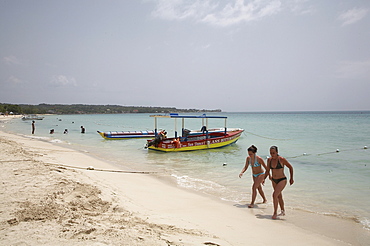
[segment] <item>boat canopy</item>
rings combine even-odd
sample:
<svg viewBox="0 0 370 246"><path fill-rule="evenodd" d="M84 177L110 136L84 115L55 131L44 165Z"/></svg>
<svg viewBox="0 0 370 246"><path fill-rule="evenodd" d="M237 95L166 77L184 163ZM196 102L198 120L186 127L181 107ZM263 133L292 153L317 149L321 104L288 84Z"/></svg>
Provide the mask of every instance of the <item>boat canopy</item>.
<svg viewBox="0 0 370 246"><path fill-rule="evenodd" d="M176 113L171 113L168 115L150 115L150 117L154 117L155 119L155 136L157 136L157 118L174 118L175 120L175 137L176 139L178 134L177 131L177 123L176 119L182 119L182 135L184 134L185 126L184 120L187 119L202 119L202 126L205 126L205 130L207 138L208 138L208 120L209 118L214 119L216 118L221 119L225 119L225 124L224 129L225 129L224 133L226 136L227 130L227 126L226 119L227 121L227 116L217 116L211 115L209 116L205 114L200 115L196 116L188 115L180 115ZM206 123L204 123L204 119L206 119Z"/></svg>

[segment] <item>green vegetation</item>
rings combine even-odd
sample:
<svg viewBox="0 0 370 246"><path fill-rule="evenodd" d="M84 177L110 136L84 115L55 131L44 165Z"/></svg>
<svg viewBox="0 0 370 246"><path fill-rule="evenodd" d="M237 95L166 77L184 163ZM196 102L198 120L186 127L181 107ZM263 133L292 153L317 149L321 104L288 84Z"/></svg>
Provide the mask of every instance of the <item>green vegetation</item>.
<svg viewBox="0 0 370 246"><path fill-rule="evenodd" d="M54 104L43 104L35 105L21 104L17 105L13 104L8 104L0 103L0 113L5 114L5 113L22 114L110 114L133 113L166 113L207 112L221 112L220 109L213 110L199 109L178 109L174 107L155 107L133 106L107 105L94 105L74 104L70 105Z"/></svg>

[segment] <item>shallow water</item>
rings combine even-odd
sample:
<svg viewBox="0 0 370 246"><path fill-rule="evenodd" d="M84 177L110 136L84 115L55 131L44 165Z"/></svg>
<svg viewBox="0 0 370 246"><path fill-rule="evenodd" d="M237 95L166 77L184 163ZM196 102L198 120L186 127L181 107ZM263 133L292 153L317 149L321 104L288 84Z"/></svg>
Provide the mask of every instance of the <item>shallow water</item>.
<svg viewBox="0 0 370 246"><path fill-rule="evenodd" d="M312 112L308 113L220 113L229 117L227 121L228 127L239 127L246 130L237 143L220 149L188 152L166 153L144 150L145 139L128 140L103 140L96 131L132 130L154 130L154 119L147 114L91 115L47 115L43 121L36 121L36 133L33 137L70 147L78 150L87 151L99 158L105 159L125 170L154 171L161 175L170 176L181 186L216 196L221 199L238 203L250 203L252 177L249 169L241 180L237 177L244 164L248 148L252 143L258 147L258 155L266 159L269 154L269 147L276 144L279 148L279 154L287 158L294 168L295 185L285 187L284 196L286 206L297 209L355 219L369 229L370 225L370 151L363 146L370 146L370 112ZM0 124L5 131L31 136L31 122L14 119ZM174 129L174 119L159 119L159 128L166 129L170 136ZM186 120L185 129L200 129L202 122L197 120ZM224 120L212 119L209 123L209 128L224 127ZM267 198L271 200L271 182L267 181L264 188ZM87 129L85 134L80 133L81 124ZM49 135L49 129L55 129L55 134ZM182 129L180 120L177 124L177 130ZM63 134L64 129L68 129L69 134ZM262 198L257 197L257 202ZM289 175L288 170L284 172Z"/></svg>

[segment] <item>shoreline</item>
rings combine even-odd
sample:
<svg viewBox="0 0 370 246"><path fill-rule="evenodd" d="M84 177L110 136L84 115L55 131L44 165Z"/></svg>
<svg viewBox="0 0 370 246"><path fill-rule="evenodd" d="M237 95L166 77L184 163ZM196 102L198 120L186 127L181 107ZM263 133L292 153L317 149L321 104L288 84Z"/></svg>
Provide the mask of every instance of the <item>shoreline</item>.
<svg viewBox="0 0 370 246"><path fill-rule="evenodd" d="M248 209L246 206L223 201L199 193L175 186L166 177L144 174L101 172L94 170L86 170L90 165L97 169L109 169L118 170L115 166L93 157L87 153L83 153L33 138L28 138L10 134L0 131L0 137L2 148L5 143L12 143L10 148L21 148L20 153L13 153L12 159L8 160L6 156L2 156L2 169L4 163L9 165L10 173L14 171L19 155L24 155L37 164L50 171L38 175L45 177L50 172L58 174L61 180L67 176L73 184L78 182L95 187L101 191L101 200L112 204L122 213L118 212L113 217L123 218L134 221L140 220L147 228L134 234L133 245L162 245L166 240L178 245L199 245L210 242L220 245L241 245L245 242L252 240L255 245L275 244L280 245L288 243L306 245L318 244L323 245L364 245L370 238L369 233L354 222L328 216L304 213L300 211L292 210L282 220L274 221L270 220L272 208L268 205L260 205L255 209ZM1 238L12 239L3 236L9 233L16 237L21 235L28 223L36 223L40 221L22 221L17 217L15 224L11 225L12 216L4 218L7 209L17 210L20 202L23 198L19 196L19 200L12 203L11 208L4 206L0 214L2 223ZM79 237L64 238L60 239L60 243L86 243L90 244L99 241L112 240L112 238L103 236L106 232L99 234L101 230L97 222L94 230L87 234L82 233L87 239L85 240ZM83 167L84 169L74 169L58 167L58 164ZM133 229L125 225L125 229L117 229L120 236L125 231ZM110 221L110 227L119 228L120 223ZM30 185L35 185L36 181L31 176L28 181ZM10 177L3 177L3 184L8 184ZM67 225L60 223L61 231L66 230ZM152 238L145 233L150 230L155 234ZM20 161L25 168L31 163ZM47 239L46 231L39 231ZM125 218L124 214L130 214L134 217ZM58 223L52 219L46 223ZM152 229L162 227L164 231ZM100 216L108 216L103 211ZM83 214L86 219L94 220ZM27 177L27 172L21 174ZM155 237L157 241L151 241Z"/></svg>

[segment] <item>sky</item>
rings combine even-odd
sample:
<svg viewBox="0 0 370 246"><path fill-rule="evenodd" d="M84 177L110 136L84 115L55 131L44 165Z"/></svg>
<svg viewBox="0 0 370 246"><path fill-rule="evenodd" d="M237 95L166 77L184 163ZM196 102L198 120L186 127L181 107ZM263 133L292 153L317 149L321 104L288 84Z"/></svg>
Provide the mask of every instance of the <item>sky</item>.
<svg viewBox="0 0 370 246"><path fill-rule="evenodd" d="M92 104L138 106L156 106L198 109L220 109L225 112L370 110L370 0L145 0L32 0L0 0L0 102L18 104Z"/></svg>

